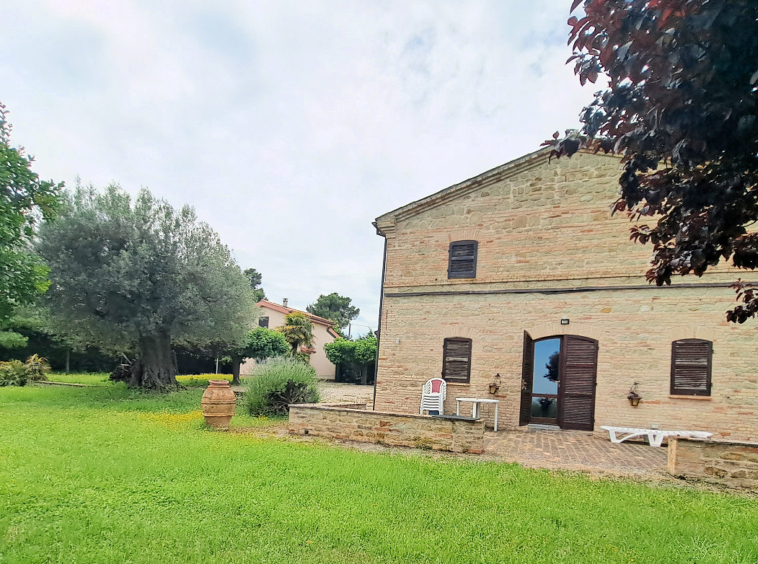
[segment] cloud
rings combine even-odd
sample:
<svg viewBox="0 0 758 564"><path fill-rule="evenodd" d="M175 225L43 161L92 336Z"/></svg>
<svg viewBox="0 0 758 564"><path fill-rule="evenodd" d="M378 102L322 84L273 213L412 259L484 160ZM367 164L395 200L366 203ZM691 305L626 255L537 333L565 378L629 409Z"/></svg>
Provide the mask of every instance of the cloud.
<svg viewBox="0 0 758 564"><path fill-rule="evenodd" d="M280 2L56 1L30 0L5 7L0 68L0 98L11 108L15 142L25 145L37 158L36 168L43 176L72 182L76 175L99 186L116 180L132 192L145 185L177 206L189 202L221 235L244 267L253 266L263 273L264 288L271 299L303 308L321 293L337 292L350 296L362 312L360 323L376 327L383 243L370 224L376 216L531 151L555 130L576 126L579 109L591 98L564 63L570 53L565 45L567 8L551 0L459 2L455 0L408 2L384 1Z"/></svg>

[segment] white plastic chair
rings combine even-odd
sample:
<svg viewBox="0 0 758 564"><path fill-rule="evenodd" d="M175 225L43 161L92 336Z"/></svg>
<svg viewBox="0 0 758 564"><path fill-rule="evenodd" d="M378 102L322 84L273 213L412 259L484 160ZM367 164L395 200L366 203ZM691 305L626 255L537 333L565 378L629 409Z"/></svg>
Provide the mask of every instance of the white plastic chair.
<svg viewBox="0 0 758 564"><path fill-rule="evenodd" d="M420 415L425 411L436 410L440 416L444 414L444 401L446 397L446 382L440 378L434 378L429 380L423 385L420 409Z"/></svg>

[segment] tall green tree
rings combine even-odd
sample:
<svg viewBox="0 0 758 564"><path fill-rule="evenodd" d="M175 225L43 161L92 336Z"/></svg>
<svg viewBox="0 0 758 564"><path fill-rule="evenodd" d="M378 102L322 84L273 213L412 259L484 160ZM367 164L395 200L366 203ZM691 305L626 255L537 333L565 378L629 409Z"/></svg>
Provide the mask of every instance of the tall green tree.
<svg viewBox="0 0 758 564"><path fill-rule="evenodd" d="M256 360L263 360L274 357L286 355L290 350L290 346L283 334L275 330L262 327L257 327L248 333L245 344L244 355L247 358L252 358Z"/></svg>
<svg viewBox="0 0 758 564"><path fill-rule="evenodd" d="M583 85L604 76L609 83L581 113L582 129L546 142L554 156L572 155L583 146L623 155L624 169L615 211L626 212L638 224L631 228L631 238L638 243L653 245L652 263L646 278L657 285L670 284L673 275L701 275L722 261L738 269L753 270L758 267L758 232L754 229L758 218L758 2L747 0L574 0L571 11L583 4L584 14L568 19L575 71ZM726 314L729 321L742 323L758 314L758 290L736 282L740 304Z"/></svg>
<svg viewBox="0 0 758 564"><path fill-rule="evenodd" d="M355 341L342 338L338 338L331 343L324 344L324 350L329 361L338 366L347 367L351 369L353 373L359 376L361 384L367 384L368 378L368 368L371 363L376 361L378 346L378 340L372 335L367 335Z"/></svg>
<svg viewBox="0 0 758 564"><path fill-rule="evenodd" d="M290 352L291 348L283 333L275 330L262 327L257 327L246 334L242 342L224 350L224 352L232 358L232 385L240 385L240 371L242 362L248 357L259 361L278 356L283 356Z"/></svg>
<svg viewBox="0 0 758 564"><path fill-rule="evenodd" d="M26 340L19 334L3 328L17 307L32 303L48 287L47 268L32 249L32 240L36 229L42 221L53 219L59 207L62 184L40 180L39 175L32 170L33 157L27 156L23 148L11 146L11 126L7 120L8 110L0 102L0 346L9 347L23 346Z"/></svg>
<svg viewBox="0 0 758 564"><path fill-rule="evenodd" d="M350 322L358 317L360 313L360 309L351 305L351 298L345 296L341 296L335 292L328 295L320 295L316 302L307 306L306 311L312 314L335 322L335 325L341 329L347 327Z"/></svg>
<svg viewBox="0 0 758 564"><path fill-rule="evenodd" d="M188 205L178 210L143 188L134 199L116 184L100 192L91 187L79 187L68 195L65 207L57 221L42 225L38 249L50 268L51 284L47 300L52 316L58 319L58 325L84 342L107 350L136 352L139 360L134 363L128 382L130 386L154 389L176 388L176 369L172 354L172 344L202 345L214 342L240 342L255 320L254 298L248 281L215 231L205 223L198 221L194 211Z"/></svg>
<svg viewBox="0 0 758 564"><path fill-rule="evenodd" d="M249 279L251 287L254 293L257 302L267 299L265 293L265 292L261 286L262 280L262 274L254 268L248 268L243 271L244 275Z"/></svg>

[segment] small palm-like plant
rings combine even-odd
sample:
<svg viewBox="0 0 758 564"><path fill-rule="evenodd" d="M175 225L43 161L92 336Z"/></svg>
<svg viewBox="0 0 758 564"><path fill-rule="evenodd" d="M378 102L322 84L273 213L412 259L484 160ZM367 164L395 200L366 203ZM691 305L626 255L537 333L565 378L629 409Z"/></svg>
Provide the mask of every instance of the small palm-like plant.
<svg viewBox="0 0 758 564"><path fill-rule="evenodd" d="M314 341L312 324L309 318L304 314L300 312L293 312L285 316L285 325L281 326L276 329L284 335L291 348L291 355L296 355L304 348L306 353L312 346Z"/></svg>
<svg viewBox="0 0 758 564"><path fill-rule="evenodd" d="M47 381L47 375L50 372L51 368L46 358L42 357L37 354L32 354L26 361L25 365L28 375L30 381Z"/></svg>

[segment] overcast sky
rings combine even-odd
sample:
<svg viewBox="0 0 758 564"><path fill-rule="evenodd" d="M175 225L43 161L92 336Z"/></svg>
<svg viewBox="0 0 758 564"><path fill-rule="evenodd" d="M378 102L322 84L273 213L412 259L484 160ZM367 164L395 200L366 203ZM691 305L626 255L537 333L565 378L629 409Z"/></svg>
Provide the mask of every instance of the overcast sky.
<svg viewBox="0 0 758 564"><path fill-rule="evenodd" d="M569 0L415 1L411 0L291 1L29 0L0 0L3 32L0 36L0 99L10 108L14 144L24 145L37 159L35 168L43 177L73 185L76 177L101 187L115 180L132 193L144 185L176 206L188 203L218 231L243 268L254 267L263 273L263 285L270 300L303 309L322 293L337 292L351 297L362 313L356 322L376 328L383 244L371 225L376 216L534 150L555 131L577 126L579 109L591 99L592 87L582 89L565 61Z"/></svg>

